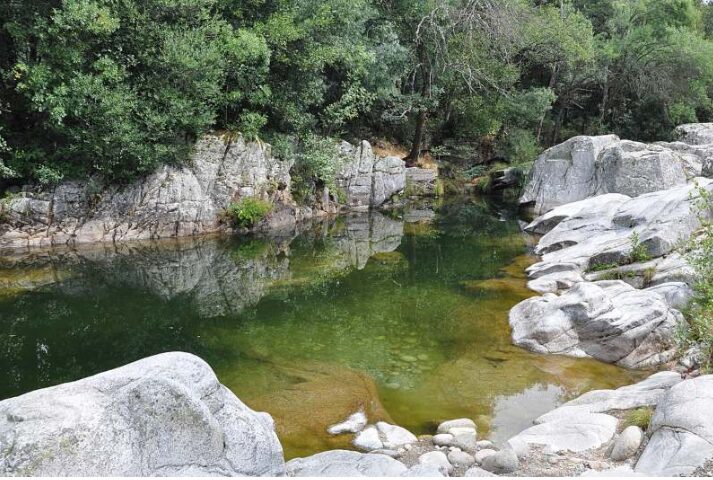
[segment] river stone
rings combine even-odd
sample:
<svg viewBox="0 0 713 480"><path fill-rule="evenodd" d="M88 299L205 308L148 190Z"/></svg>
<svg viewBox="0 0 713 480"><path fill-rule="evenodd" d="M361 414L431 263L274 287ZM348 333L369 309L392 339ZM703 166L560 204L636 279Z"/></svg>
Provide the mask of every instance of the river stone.
<svg viewBox="0 0 713 480"><path fill-rule="evenodd" d="M287 475L293 477L389 477L400 476L407 471L406 466L400 462L385 455L367 454L343 450L333 450L302 458L297 458L287 462L286 467Z"/></svg>
<svg viewBox="0 0 713 480"><path fill-rule="evenodd" d="M481 464L481 468L492 473L499 474L506 474L514 472L519 468L519 461L518 457L512 449L506 448L486 457Z"/></svg>
<svg viewBox="0 0 713 480"><path fill-rule="evenodd" d="M509 316L513 343L538 353L561 354L577 357L588 357L629 368L643 368L662 364L672 359L675 353L674 332L684 321L681 312L669 307L659 294L635 289L622 281L601 281L597 282L579 282L560 296L550 294L525 300L511 309Z"/></svg>
<svg viewBox="0 0 713 480"><path fill-rule="evenodd" d="M448 453L447 457L449 461L453 466L458 467L469 467L475 463L475 458L471 455L467 453L460 450L453 450Z"/></svg>
<svg viewBox="0 0 713 480"><path fill-rule="evenodd" d="M479 467L471 467L465 472L464 477L495 477L496 475L483 469Z"/></svg>
<svg viewBox="0 0 713 480"><path fill-rule="evenodd" d="M475 461L480 464L482 463L484 459L493 454L497 453L497 450L489 448L485 448L481 450L478 450L476 454L475 455Z"/></svg>
<svg viewBox="0 0 713 480"><path fill-rule="evenodd" d="M448 433L441 433L433 436L432 439L433 444L437 446L450 446L453 442L454 436Z"/></svg>
<svg viewBox="0 0 713 480"><path fill-rule="evenodd" d="M465 428L476 432L476 425L474 421L470 419L466 418L457 419L445 421L440 424L437 429L437 433L451 433L451 430L455 428Z"/></svg>
<svg viewBox="0 0 713 480"><path fill-rule="evenodd" d="M380 437L379 432L375 425L370 425L357 434L352 443L357 448L364 451L378 450L384 448L384 445Z"/></svg>
<svg viewBox="0 0 713 480"><path fill-rule="evenodd" d="M432 451L423 454L419 456L418 460L419 464L428 466L432 466L437 468L445 475L450 474L453 470L453 465L450 463L446 454L440 451Z"/></svg>
<svg viewBox="0 0 713 480"><path fill-rule="evenodd" d="M687 475L713 458L713 417L710 413L713 409L713 375L706 375L683 381L672 387L659 402L648 429L650 439L636 464L635 471L649 475L674 476Z"/></svg>
<svg viewBox="0 0 713 480"><path fill-rule="evenodd" d="M624 461L633 456L639 448L644 438L644 432L637 426L630 426L625 429L622 432L614 441L610 455L611 459L617 461Z"/></svg>
<svg viewBox="0 0 713 480"><path fill-rule="evenodd" d="M405 472L401 474L401 477L443 477L444 475L441 471L437 466L431 465L415 464Z"/></svg>
<svg viewBox="0 0 713 480"><path fill-rule="evenodd" d="M476 442L476 446L478 450L483 449L492 449L494 448L494 444L492 441L488 440L481 440Z"/></svg>
<svg viewBox="0 0 713 480"><path fill-rule="evenodd" d="M0 473L4 475L39 476L199 476L211 475L232 476L282 476L285 470L282 450L269 414L253 412L219 382L208 364L192 354L173 352L154 356L81 380L35 391L0 402Z"/></svg>
<svg viewBox="0 0 713 480"><path fill-rule="evenodd" d="M335 435L346 433L357 433L363 430L367 423L367 418L365 413L361 410L351 415L342 422L331 426L328 429L328 434Z"/></svg>
<svg viewBox="0 0 713 480"><path fill-rule="evenodd" d="M389 424L385 422L377 422L376 427L382 439L385 448L397 448L403 445L417 442L418 441L417 437L403 427Z"/></svg>
<svg viewBox="0 0 713 480"><path fill-rule="evenodd" d="M468 433L459 433L455 435L453 441L452 446L459 448L467 452L474 453L477 449L477 438L474 432L470 432ZM454 432L454 429L450 430Z"/></svg>

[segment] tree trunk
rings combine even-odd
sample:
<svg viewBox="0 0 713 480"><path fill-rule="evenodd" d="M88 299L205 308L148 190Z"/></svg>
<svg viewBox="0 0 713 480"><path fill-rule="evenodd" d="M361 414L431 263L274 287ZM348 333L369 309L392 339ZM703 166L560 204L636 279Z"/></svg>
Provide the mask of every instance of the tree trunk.
<svg viewBox="0 0 713 480"><path fill-rule="evenodd" d="M411 166L417 163L421 153L425 128L428 117L428 111L422 104L417 118L411 151L405 159L407 165ZM420 42L417 47L420 65L421 81L421 95L424 100L429 98L431 93L431 82L428 57L424 44Z"/></svg>
<svg viewBox="0 0 713 480"><path fill-rule="evenodd" d="M419 159L422 147L424 131L428 116L427 110L421 110L417 118L412 146L411 150L407 157L405 158L407 165L411 166L417 163Z"/></svg>

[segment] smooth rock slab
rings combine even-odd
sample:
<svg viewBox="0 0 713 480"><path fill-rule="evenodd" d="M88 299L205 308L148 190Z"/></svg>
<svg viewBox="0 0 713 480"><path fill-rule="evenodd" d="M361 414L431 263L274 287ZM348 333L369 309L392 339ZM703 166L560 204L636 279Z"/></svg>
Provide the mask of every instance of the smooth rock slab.
<svg viewBox="0 0 713 480"><path fill-rule="evenodd" d="M680 375L675 372L659 372L636 384L627 386L614 390L598 390L589 392L537 418L534 426L527 429L511 438L508 443L522 458L527 456L530 445L540 445L553 452L568 450L574 452L580 452L603 446L613 438L618 424L618 418L601 412L628 410L648 406L653 406L662 401L668 390L682 381Z"/></svg>
<svg viewBox="0 0 713 480"><path fill-rule="evenodd" d="M367 454L343 450L332 450L307 457L294 459L286 463L287 475L297 477L387 477L400 476L408 471L406 466L400 462L385 455Z"/></svg>
<svg viewBox="0 0 713 480"><path fill-rule="evenodd" d="M252 411L218 381L208 364L192 354L173 352L154 356L82 380L39 390L0 402L0 474L22 476L191 476L213 475L234 476L284 475L283 455L270 415Z"/></svg>

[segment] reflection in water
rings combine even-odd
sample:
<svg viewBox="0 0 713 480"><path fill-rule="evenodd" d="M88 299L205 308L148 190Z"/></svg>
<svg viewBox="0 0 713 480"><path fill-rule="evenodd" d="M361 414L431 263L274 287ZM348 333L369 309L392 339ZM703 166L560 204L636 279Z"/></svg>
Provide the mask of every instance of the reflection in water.
<svg viewBox="0 0 713 480"><path fill-rule="evenodd" d="M590 389L618 386L635 379L632 373L592 361L530 354L509 344L508 308L531 294L525 287L523 268L534 260L526 254L526 240L507 210L494 210L490 205L469 201L441 206L436 215L427 208L411 209L393 216L378 214L349 216L310 226L292 238L236 240L223 239L129 244L41 254L4 260L5 268L0 271L0 364L0 398L96 373L161 351L180 350L196 353L212 365L223 382L251 407L273 413L288 456L303 455L324 449L347 446L348 438L328 438L325 427L364 407L371 420L393 421L419 433L427 433L441 420L465 416L476 419L482 432L492 431L497 440L509 436L566 397Z"/></svg>

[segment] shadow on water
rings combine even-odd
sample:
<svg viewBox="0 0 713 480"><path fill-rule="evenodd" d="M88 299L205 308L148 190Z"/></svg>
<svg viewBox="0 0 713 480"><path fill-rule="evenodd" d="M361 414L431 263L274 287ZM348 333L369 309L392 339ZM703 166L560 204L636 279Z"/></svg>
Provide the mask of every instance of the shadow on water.
<svg viewBox="0 0 713 480"><path fill-rule="evenodd" d="M475 419L483 435L501 441L532 423L532 419L567 398L590 389L616 387L638 378L638 374L592 361L531 354L510 345L507 312L513 305L532 294L525 288L524 268L535 260L528 253L528 237L521 233L512 210L470 198L432 208L414 206L390 214L352 215L308 226L298 233L270 239L210 239L101 246L65 252L44 252L2 260L0 283L0 399L79 378L164 351L181 350L196 353L213 365L220 379L251 407L273 414L288 458L348 445L349 437L328 438L325 428L359 409L366 410L371 420L383 419L403 425L416 433L430 433L439 421L464 416Z"/></svg>

